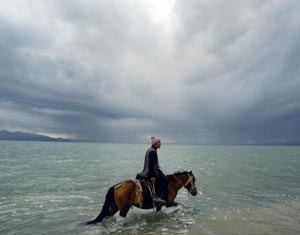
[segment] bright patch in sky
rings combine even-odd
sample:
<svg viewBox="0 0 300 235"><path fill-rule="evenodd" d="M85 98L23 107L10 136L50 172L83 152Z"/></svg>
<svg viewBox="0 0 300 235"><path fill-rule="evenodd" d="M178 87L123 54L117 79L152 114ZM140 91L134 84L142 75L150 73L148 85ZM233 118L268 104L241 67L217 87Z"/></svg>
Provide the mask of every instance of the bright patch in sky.
<svg viewBox="0 0 300 235"><path fill-rule="evenodd" d="M147 2L148 8L152 17L154 23L163 24L168 22L170 18L174 7L175 1L176 0L148 0Z"/></svg>

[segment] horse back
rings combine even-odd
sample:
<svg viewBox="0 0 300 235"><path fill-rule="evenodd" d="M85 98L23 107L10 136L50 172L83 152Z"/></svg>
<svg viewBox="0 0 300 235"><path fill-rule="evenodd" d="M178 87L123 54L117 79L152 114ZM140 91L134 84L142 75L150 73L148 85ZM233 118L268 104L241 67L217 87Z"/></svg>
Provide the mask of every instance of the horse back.
<svg viewBox="0 0 300 235"><path fill-rule="evenodd" d="M151 189L151 183L147 181L143 180L127 180L114 185L114 196L117 203L118 204L120 203L129 205L144 209L148 209L153 208L152 194L153 194L152 190Z"/></svg>

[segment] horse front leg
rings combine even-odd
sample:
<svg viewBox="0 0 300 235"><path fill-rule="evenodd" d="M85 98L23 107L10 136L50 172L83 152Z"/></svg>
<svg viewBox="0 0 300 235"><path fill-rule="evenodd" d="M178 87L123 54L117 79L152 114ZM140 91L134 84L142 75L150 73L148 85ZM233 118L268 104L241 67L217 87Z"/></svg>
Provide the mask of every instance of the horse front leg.
<svg viewBox="0 0 300 235"><path fill-rule="evenodd" d="M181 204L179 202L178 204L175 200L175 199L177 195L178 190L172 189L174 188L169 188L168 199L168 203L166 205L167 209L169 207L175 207L179 205Z"/></svg>

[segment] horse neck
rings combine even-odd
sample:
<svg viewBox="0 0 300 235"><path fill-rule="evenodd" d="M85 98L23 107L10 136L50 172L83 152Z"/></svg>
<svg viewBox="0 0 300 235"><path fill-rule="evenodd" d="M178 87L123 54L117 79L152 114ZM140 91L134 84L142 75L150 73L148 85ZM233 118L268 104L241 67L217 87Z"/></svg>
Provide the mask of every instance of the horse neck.
<svg viewBox="0 0 300 235"><path fill-rule="evenodd" d="M170 175L169 183L173 185L173 186L177 191L185 185L188 180L188 176L184 174L177 174L179 175L173 174L175 175Z"/></svg>

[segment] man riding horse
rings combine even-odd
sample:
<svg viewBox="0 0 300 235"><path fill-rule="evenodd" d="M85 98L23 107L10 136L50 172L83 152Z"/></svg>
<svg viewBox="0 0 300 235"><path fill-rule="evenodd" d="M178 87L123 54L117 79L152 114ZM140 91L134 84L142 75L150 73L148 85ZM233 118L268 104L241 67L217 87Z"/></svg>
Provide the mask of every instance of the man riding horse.
<svg viewBox="0 0 300 235"><path fill-rule="evenodd" d="M143 191L141 191L142 184L137 180L129 180L123 181L110 187L106 195L102 209L99 215L93 220L86 222L86 224L94 224L102 221L104 218L113 216L116 212L120 211L120 216L126 217L129 210L132 206L143 209L150 209L156 207L156 211L158 211L164 206L169 207L179 205L175 201L178 191L182 188L184 188L193 196L197 195L197 189L195 183L196 179L191 171L176 172L172 174L165 176L159 167L157 152L161 145L160 139L153 137L151 138L152 146L146 151L144 167L143 171L136 176L137 179L150 181L154 186L155 184L156 192L151 201L146 199L143 195Z"/></svg>
<svg viewBox="0 0 300 235"><path fill-rule="evenodd" d="M160 170L158 160L157 149L159 149L161 145L161 143L160 139L155 137L151 137L151 141L152 145L147 151L145 155L144 168L142 172L138 174L137 174L136 178L140 180L147 180L151 182L151 183L155 185L156 193L153 197L153 203L157 206L162 206L167 204L168 193L167 188L168 190L168 180L164 173Z"/></svg>

